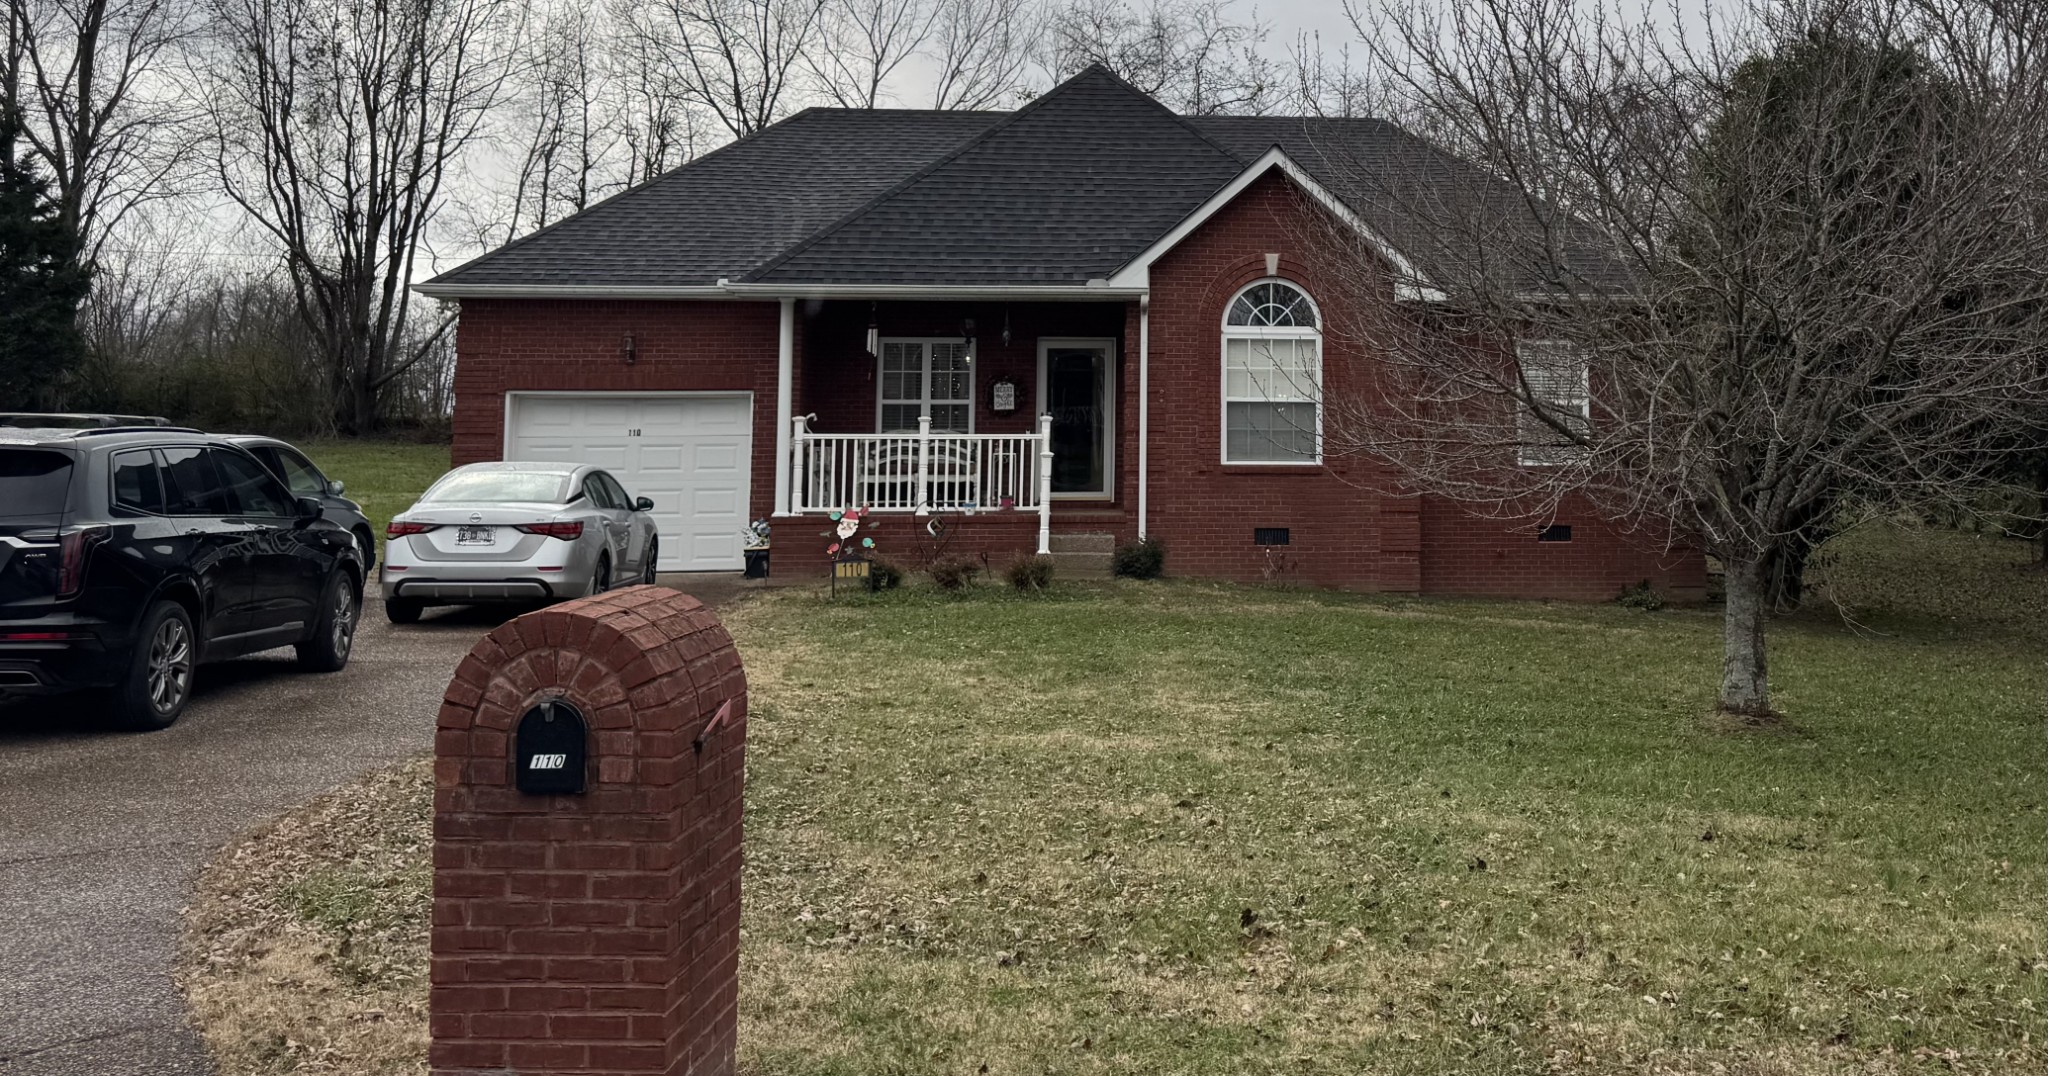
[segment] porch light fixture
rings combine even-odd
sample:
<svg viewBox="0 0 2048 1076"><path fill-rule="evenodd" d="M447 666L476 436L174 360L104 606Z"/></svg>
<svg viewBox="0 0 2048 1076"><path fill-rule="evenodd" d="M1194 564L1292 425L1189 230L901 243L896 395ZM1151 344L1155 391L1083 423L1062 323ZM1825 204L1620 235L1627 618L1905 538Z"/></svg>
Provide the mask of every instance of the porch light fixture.
<svg viewBox="0 0 2048 1076"><path fill-rule="evenodd" d="M1000 335L1000 339L1003 346L1008 347L1011 342L1011 333L1008 309L1004 307L1003 323Z"/></svg>
<svg viewBox="0 0 2048 1076"><path fill-rule="evenodd" d="M964 362L970 365L973 363L975 355L975 336L976 322L972 317L963 320L961 330L962 343L965 349L963 358Z"/></svg>
<svg viewBox="0 0 2048 1076"><path fill-rule="evenodd" d="M866 351L871 358L880 359L880 341L877 317L876 304L871 302L869 323L867 327L865 345Z"/></svg>
<svg viewBox="0 0 2048 1076"><path fill-rule="evenodd" d="M637 361L636 341L633 333L628 332L624 335L623 358L625 365L635 365Z"/></svg>

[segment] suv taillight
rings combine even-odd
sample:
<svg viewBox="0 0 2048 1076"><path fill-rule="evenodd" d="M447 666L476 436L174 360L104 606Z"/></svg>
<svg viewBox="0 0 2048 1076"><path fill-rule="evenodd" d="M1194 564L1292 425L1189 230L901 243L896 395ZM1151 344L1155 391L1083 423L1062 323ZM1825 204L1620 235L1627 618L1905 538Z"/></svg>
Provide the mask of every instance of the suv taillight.
<svg viewBox="0 0 2048 1076"><path fill-rule="evenodd" d="M525 533L541 535L571 541L579 539L585 525L579 521L516 525L516 529Z"/></svg>
<svg viewBox="0 0 2048 1076"><path fill-rule="evenodd" d="M387 524L387 537L395 538L424 533L437 529L438 525L413 522L405 522L395 521Z"/></svg>
<svg viewBox="0 0 2048 1076"><path fill-rule="evenodd" d="M76 528L60 535L60 570L57 597L61 599L76 596L82 589L91 549L108 537L108 527L96 525Z"/></svg>

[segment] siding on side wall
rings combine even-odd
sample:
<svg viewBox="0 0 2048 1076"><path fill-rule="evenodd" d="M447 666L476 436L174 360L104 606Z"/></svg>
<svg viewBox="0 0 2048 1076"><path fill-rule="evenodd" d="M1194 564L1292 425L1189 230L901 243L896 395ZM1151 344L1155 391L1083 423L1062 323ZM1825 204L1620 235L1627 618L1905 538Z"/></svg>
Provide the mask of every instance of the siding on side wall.
<svg viewBox="0 0 2048 1076"><path fill-rule="evenodd" d="M505 440L505 393L520 391L752 391L754 420L749 512L765 518L773 508L776 393L779 303L771 301L635 301L464 299L458 331L452 459L455 464L501 459ZM634 336L636 363L624 363L624 341L628 332Z"/></svg>

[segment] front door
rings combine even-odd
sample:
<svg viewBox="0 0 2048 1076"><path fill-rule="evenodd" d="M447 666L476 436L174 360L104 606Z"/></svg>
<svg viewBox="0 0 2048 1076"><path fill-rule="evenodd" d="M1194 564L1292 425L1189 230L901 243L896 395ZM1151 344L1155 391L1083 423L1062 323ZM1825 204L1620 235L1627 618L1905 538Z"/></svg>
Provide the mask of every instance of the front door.
<svg viewBox="0 0 2048 1076"><path fill-rule="evenodd" d="M1050 415L1053 458L1051 489L1056 496L1106 498L1111 494L1110 479L1114 472L1113 449L1113 340L1040 340L1039 397Z"/></svg>

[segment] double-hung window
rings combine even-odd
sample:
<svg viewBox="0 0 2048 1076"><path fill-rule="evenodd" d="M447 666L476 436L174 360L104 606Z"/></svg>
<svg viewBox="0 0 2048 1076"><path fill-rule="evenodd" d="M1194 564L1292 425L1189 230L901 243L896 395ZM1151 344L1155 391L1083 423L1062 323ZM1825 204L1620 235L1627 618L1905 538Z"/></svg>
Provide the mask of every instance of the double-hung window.
<svg viewBox="0 0 2048 1076"><path fill-rule="evenodd" d="M1320 319L1307 294L1286 281L1270 280L1255 283L1239 293L1228 306L1224 322L1223 391L1224 463L1309 464L1320 462L1321 382Z"/></svg>
<svg viewBox="0 0 2048 1076"><path fill-rule="evenodd" d="M1572 438L1559 431L1554 423L1582 433L1590 428L1590 367L1585 351L1573 345L1555 341L1522 341L1517 344L1517 358L1529 398L1517 411L1519 462L1524 466L1561 466L1573 462L1583 450Z"/></svg>
<svg viewBox="0 0 2048 1076"><path fill-rule="evenodd" d="M932 433L972 433L972 374L967 343L956 339L884 339L881 344L878 402L878 432L917 432L920 418L930 416Z"/></svg>

